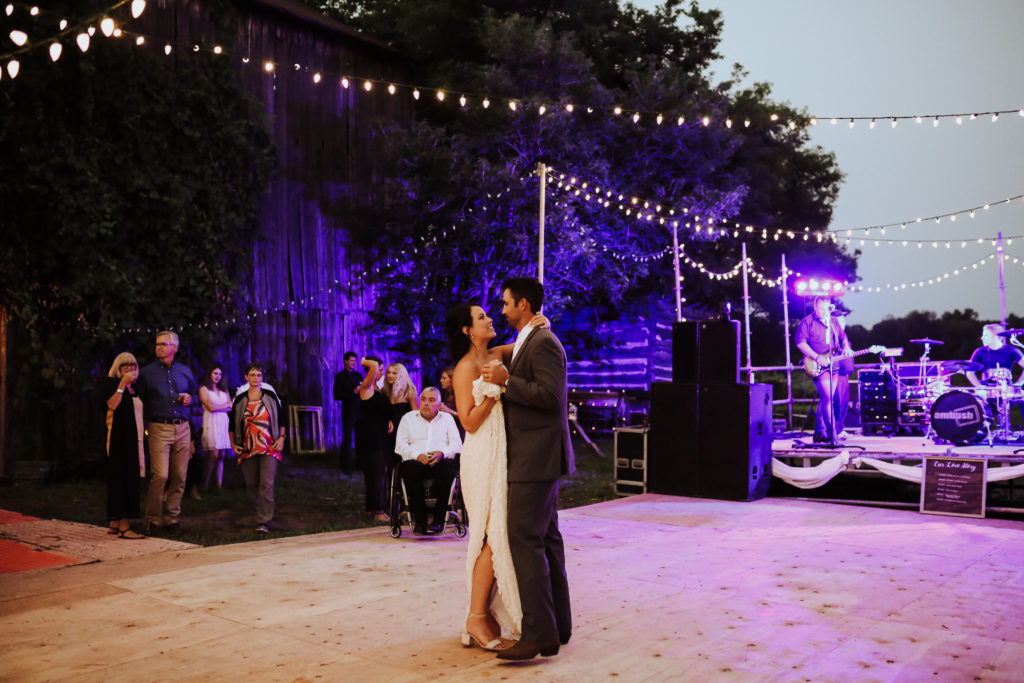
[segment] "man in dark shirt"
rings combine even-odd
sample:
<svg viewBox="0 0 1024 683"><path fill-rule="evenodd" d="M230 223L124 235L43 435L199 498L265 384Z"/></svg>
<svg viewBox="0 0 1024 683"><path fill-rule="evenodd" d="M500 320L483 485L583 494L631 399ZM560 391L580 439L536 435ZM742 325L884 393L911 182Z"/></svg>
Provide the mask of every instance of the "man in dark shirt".
<svg viewBox="0 0 1024 683"><path fill-rule="evenodd" d="M150 455L150 477L146 501L146 534L162 529L173 529L177 527L188 462L191 433L187 406L191 405L198 390L193 374L187 366L173 362L179 346L179 336L171 331L161 331L156 334L156 360L141 369L136 389L143 403Z"/></svg>
<svg viewBox="0 0 1024 683"><path fill-rule="evenodd" d="M1024 353L1019 349L1008 345L1000 335L1005 329L1001 324L988 324L983 327L981 339L983 345L974 351L970 360L979 363L983 366L982 375L980 380L975 372L966 372L967 379L975 386L1003 381L1007 384L1012 382L1018 386L1024 384L1024 372L1021 372L1016 381L1012 379L1013 366L1018 365L1024 368Z"/></svg>
<svg viewBox="0 0 1024 683"><path fill-rule="evenodd" d="M818 296L813 299L813 311L799 323L795 337L796 345L810 363L805 362L817 390L819 400L817 412L818 416L814 437L814 442L833 442L838 438L841 427L836 425L835 417L841 413L841 406L837 406L838 362L831 364L831 354L849 353L850 347L843 328L831 314L834 308L828 296Z"/></svg>
<svg viewBox="0 0 1024 683"><path fill-rule="evenodd" d="M359 387L363 379L363 374L355 370L358 358L356 352L349 351L344 354L344 369L335 375L333 391L334 400L341 402L342 418L342 439L339 457L339 468L346 473L351 472L352 464L352 445L355 425L357 420L360 401Z"/></svg>

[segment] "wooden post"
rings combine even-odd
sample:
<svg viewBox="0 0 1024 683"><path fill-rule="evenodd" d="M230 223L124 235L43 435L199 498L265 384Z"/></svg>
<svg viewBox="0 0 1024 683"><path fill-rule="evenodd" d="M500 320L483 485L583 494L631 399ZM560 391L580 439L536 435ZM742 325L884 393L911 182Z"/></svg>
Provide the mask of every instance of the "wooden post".
<svg viewBox="0 0 1024 683"><path fill-rule="evenodd" d="M6 404L7 382L7 331L8 317L6 307L0 306L0 480L4 477L6 472L5 467L6 452L5 448L6 440Z"/></svg>

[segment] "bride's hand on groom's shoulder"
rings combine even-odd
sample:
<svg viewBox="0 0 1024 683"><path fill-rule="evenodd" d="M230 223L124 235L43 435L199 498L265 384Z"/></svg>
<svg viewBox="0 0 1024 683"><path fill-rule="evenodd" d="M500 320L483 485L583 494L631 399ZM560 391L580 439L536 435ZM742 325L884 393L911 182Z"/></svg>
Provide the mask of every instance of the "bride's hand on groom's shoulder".
<svg viewBox="0 0 1024 683"><path fill-rule="evenodd" d="M551 329L551 321L545 316L541 314L537 314L529 321L529 325L534 328L538 328Z"/></svg>

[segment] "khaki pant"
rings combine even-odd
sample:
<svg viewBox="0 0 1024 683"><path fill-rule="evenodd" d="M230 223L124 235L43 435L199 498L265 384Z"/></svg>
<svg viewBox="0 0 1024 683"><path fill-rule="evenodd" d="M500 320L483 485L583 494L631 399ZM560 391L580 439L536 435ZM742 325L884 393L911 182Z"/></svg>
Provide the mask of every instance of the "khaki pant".
<svg viewBox="0 0 1024 683"><path fill-rule="evenodd" d="M150 455L150 477L146 500L146 519L148 523L160 526L177 523L181 508L181 501L184 490L187 468L190 457L189 449L191 434L188 422L175 425L151 422L147 424Z"/></svg>

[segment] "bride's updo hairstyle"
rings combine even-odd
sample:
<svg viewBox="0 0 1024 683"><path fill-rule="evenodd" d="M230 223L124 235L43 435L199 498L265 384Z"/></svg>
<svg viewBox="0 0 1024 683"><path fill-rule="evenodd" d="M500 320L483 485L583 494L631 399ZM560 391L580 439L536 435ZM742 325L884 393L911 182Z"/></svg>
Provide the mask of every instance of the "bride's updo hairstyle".
<svg viewBox="0 0 1024 683"><path fill-rule="evenodd" d="M464 327L472 327L472 306L477 304L461 303L452 307L445 316L445 330L448 340L449 350L453 360L458 361L470 350L471 345L468 335L462 331Z"/></svg>

